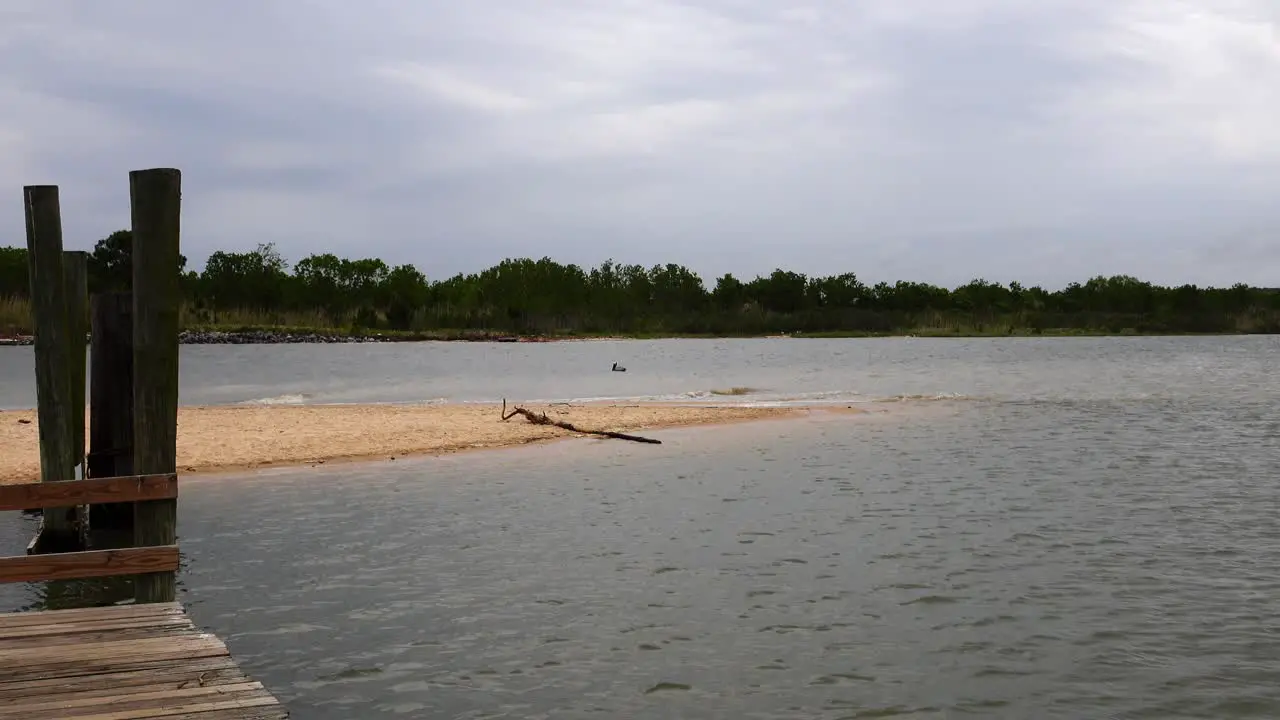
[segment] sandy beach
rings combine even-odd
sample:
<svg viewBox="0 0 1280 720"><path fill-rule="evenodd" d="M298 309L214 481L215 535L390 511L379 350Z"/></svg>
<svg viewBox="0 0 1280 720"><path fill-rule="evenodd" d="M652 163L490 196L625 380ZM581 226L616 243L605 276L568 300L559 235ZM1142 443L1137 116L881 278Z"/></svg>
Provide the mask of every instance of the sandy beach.
<svg viewBox="0 0 1280 720"><path fill-rule="evenodd" d="M504 447L575 436L560 428L530 424L518 416L502 423L499 405L319 405L311 406L192 406L179 408L177 460L181 472L234 471L261 467L449 453L475 449ZM527 405L529 410L546 412L552 419L566 421L581 429L624 432L694 425L716 424L781 417L803 412L797 409L726 406L561 404L549 406ZM30 482L39 479L38 425L35 410L0 411L0 483Z"/></svg>

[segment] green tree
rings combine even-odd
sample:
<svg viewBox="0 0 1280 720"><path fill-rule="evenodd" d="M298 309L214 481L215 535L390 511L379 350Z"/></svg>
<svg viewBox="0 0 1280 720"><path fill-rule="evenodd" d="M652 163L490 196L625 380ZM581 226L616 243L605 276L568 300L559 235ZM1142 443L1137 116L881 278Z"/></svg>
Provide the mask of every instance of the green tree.
<svg viewBox="0 0 1280 720"><path fill-rule="evenodd" d="M870 288L851 271L816 278L780 268L745 282L728 273L719 277L710 291L696 272L675 262L645 267L608 260L590 269L545 258L509 258L483 270L431 281L413 265L388 266L381 258L349 259L328 252L305 257L292 268L272 244L263 244L248 252L213 251L200 273L185 271L186 258L180 258L183 286L199 320L216 321L220 311L243 311L263 322L287 322L291 312L304 313L303 321L340 327L444 328L528 332L631 333L660 332L755 333L780 331L989 332L1080 330L1167 332L1280 332L1280 291L1236 284L1228 288L1162 287L1127 275L1097 276L1056 290L976 279L952 289L914 281L878 282ZM128 290L131 278L132 233L121 230L98 241L89 259L92 290ZM0 248L0 297L29 295L25 247ZM25 303L0 303L5 333L30 325Z"/></svg>
<svg viewBox="0 0 1280 720"><path fill-rule="evenodd" d="M0 298L7 297L30 297L28 253L26 248L12 247L0 247Z"/></svg>
<svg viewBox="0 0 1280 720"><path fill-rule="evenodd" d="M130 291L132 286L132 251L133 239L131 230L117 230L96 242L93 250L88 257L89 292ZM187 261L186 255L179 255L179 263L178 272L185 276Z"/></svg>
<svg viewBox="0 0 1280 720"><path fill-rule="evenodd" d="M410 264L395 266L387 274L381 288L381 306L386 308L386 314L388 322L392 328L403 330L409 329L417 312L426 305L430 292L426 276Z"/></svg>
<svg viewBox="0 0 1280 720"><path fill-rule="evenodd" d="M208 298L213 307L225 309L238 308L254 308L262 310L280 309L288 293L288 281L287 264L272 243L261 244L253 251L241 253L217 251L210 255L200 279L201 290Z"/></svg>
<svg viewBox="0 0 1280 720"><path fill-rule="evenodd" d="M726 274L717 279L712 295L715 306L722 311L741 310L747 299L746 286L739 280L731 274Z"/></svg>

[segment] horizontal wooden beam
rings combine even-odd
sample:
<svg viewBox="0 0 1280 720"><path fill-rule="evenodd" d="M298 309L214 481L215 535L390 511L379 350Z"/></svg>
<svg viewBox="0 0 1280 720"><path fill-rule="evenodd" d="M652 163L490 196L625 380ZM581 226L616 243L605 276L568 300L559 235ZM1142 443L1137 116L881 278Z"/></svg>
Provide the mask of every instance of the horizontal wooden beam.
<svg viewBox="0 0 1280 720"><path fill-rule="evenodd" d="M110 503L173 499L178 497L178 485L177 474L162 474L116 477L9 485L0 485L0 511L27 510L101 503Z"/></svg>
<svg viewBox="0 0 1280 720"><path fill-rule="evenodd" d="M179 567L179 548L175 545L159 546L7 557L0 558L0 583L25 582L35 582L167 572L177 571Z"/></svg>

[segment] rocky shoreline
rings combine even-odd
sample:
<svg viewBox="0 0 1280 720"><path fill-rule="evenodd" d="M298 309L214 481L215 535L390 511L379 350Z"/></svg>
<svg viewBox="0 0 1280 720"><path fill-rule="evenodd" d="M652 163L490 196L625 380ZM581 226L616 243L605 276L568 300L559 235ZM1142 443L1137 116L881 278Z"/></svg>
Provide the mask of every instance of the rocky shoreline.
<svg viewBox="0 0 1280 720"><path fill-rule="evenodd" d="M319 344L385 342L399 339L380 335L358 336L349 336L315 333L302 333L262 330L233 332L221 331L185 330L179 334L179 344L291 344L302 343Z"/></svg>
<svg viewBox="0 0 1280 720"><path fill-rule="evenodd" d="M309 332L265 330L237 331L195 330L183 330L179 336L180 344L327 344L405 342L437 340L492 342L547 342L553 339L538 337L522 337L480 332L448 336L420 335L384 335L376 332L366 335L350 335ZM29 346L34 344L34 337L21 335L0 338L0 346Z"/></svg>

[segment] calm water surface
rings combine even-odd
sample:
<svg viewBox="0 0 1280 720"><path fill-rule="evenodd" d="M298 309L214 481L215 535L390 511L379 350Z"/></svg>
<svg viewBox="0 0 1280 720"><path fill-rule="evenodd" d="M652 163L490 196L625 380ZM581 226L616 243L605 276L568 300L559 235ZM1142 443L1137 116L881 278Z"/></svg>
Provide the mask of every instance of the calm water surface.
<svg viewBox="0 0 1280 720"><path fill-rule="evenodd" d="M634 399L759 402L865 402L905 396L960 396L1018 400L1181 397L1198 392L1265 392L1280 339L1264 337L1126 338L991 339L713 340L615 341L520 344L442 342L401 344L181 346L181 401L185 404L266 403L270 404L529 400ZM35 406L34 363L31 347L0 347L0 408L29 408ZM734 388L750 388L748 395L726 397L712 394ZM625 374L609 371L615 360L629 369Z"/></svg>
<svg viewBox="0 0 1280 720"><path fill-rule="evenodd" d="M235 402L299 393L314 401L374 399L384 381L403 383L420 397L672 395L735 385L762 388L747 401L774 402L806 394L864 402L871 413L658 433L664 446L588 441L430 459L185 479L180 515L183 602L301 718L402 717L483 718L1280 718L1280 423L1276 338L1094 340L686 342L515 347L444 346L469 359L434 377L396 369L440 346L310 348L319 370L306 369L303 354L275 358L267 348L188 348L184 400ZM43 586L0 586L0 604L16 608L42 601ZM0 550L20 553L30 525L0 517ZM352 366L370 359L383 374L362 382ZM624 380L606 372L614 358L633 368ZM262 393L265 379L292 385Z"/></svg>

